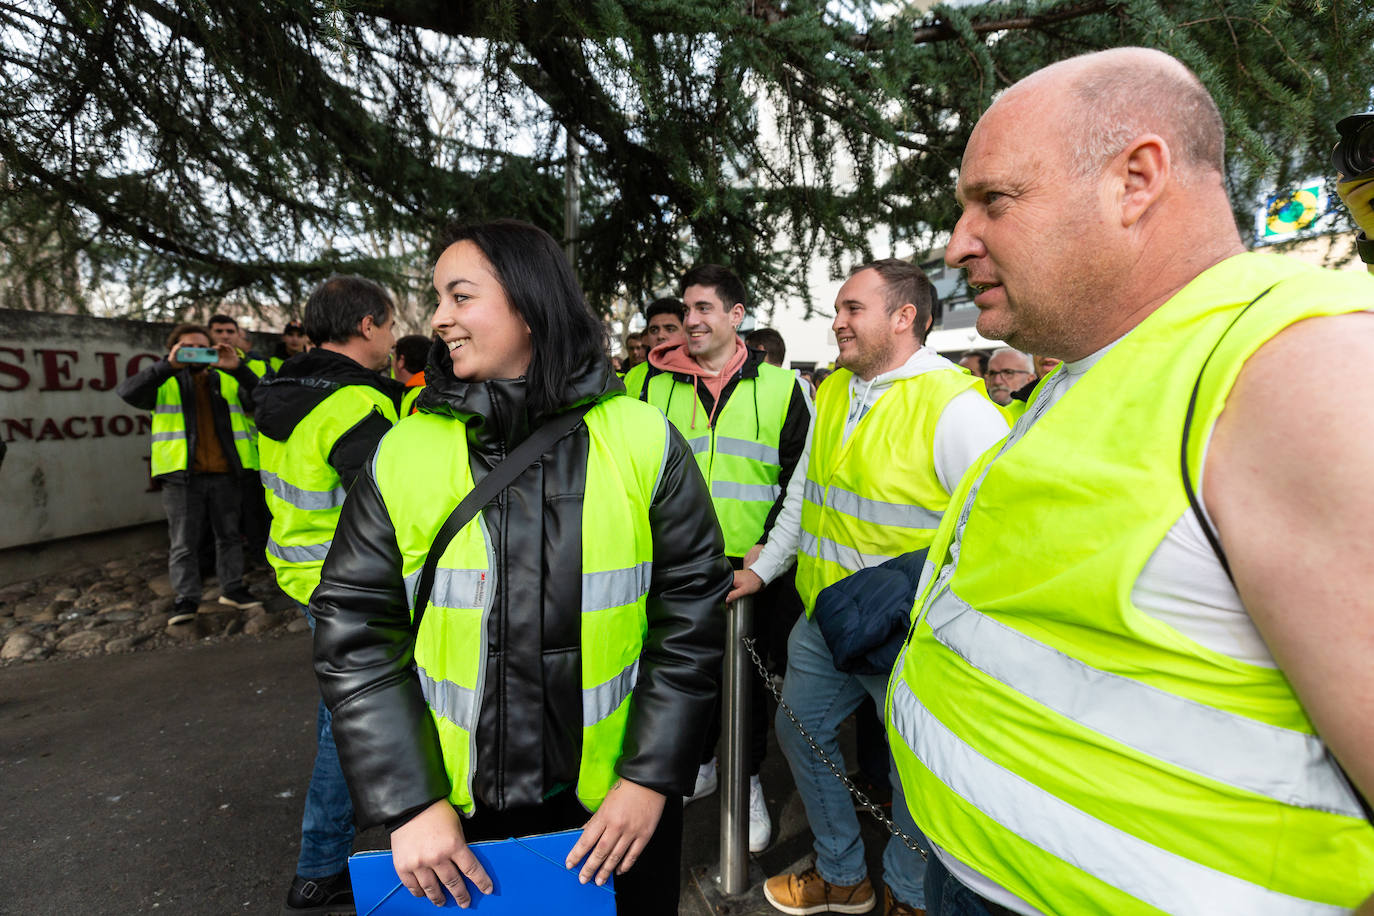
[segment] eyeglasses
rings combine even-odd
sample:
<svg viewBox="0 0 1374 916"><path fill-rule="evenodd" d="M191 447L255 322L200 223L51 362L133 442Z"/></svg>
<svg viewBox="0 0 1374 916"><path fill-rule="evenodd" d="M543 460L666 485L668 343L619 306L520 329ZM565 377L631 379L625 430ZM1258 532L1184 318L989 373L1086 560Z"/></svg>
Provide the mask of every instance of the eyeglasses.
<svg viewBox="0 0 1374 916"><path fill-rule="evenodd" d="M1021 375L1030 375L1031 373L1025 370L1020 370L1007 369L1003 370L993 370L986 372L985 378L995 379L1001 376L1006 376L1009 380L1013 377Z"/></svg>

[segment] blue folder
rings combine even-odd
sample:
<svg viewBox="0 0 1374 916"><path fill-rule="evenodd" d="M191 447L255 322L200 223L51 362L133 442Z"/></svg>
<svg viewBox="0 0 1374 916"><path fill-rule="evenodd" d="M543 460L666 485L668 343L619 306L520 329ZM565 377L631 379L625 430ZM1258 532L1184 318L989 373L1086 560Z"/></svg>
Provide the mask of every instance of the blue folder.
<svg viewBox="0 0 1374 916"><path fill-rule="evenodd" d="M562 916L614 916L616 911L612 877L604 886L578 883L579 869L565 869L563 863L582 832L576 829L563 832L470 844L470 848L494 884L492 895L482 895L469 880L470 909L493 915L504 914L558 913ZM425 897L413 897L401 883L388 850L353 854L348 861L358 916L400 916L404 914L432 914L437 908ZM446 890L445 908L459 909Z"/></svg>

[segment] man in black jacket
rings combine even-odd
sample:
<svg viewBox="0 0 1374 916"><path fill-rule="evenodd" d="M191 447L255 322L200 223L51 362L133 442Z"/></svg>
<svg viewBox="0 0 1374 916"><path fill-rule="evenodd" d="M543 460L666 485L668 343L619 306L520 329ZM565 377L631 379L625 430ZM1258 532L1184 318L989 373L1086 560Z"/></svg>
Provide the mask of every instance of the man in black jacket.
<svg viewBox="0 0 1374 916"><path fill-rule="evenodd" d="M281 588L305 608L319 579L319 571L343 498L395 420L403 386L378 372L387 364L394 341L394 309L389 295L378 284L360 277L342 276L328 279L313 292L305 308L305 330L317 347L286 360L273 377L259 385L257 417L262 447L262 476L274 517L267 551ZM282 913L352 913L352 894L346 866L354 835L353 811L334 743L328 709L321 700L317 714L317 752L302 819L302 838L296 873Z"/></svg>
<svg viewBox="0 0 1374 916"><path fill-rule="evenodd" d="M207 519L214 534L221 603L244 609L261 605L242 585L243 548L240 536L240 498L237 477L257 470L258 461L246 415L252 411L257 376L244 365L233 346L219 344L216 363L178 361L182 347L211 348L211 336L206 328L185 323L175 328L168 339L168 356L121 382L115 392L133 407L154 411L149 472L162 484L161 494L169 523L169 574L176 598L169 624L193 622L202 596L198 549Z"/></svg>

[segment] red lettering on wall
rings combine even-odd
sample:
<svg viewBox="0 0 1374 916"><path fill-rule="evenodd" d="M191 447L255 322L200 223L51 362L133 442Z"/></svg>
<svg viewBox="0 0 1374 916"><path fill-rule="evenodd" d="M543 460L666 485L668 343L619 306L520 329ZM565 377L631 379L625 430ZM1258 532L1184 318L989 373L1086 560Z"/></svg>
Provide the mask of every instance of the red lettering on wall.
<svg viewBox="0 0 1374 916"><path fill-rule="evenodd" d="M0 390L11 391L21 390L30 384L30 374L18 364L0 361L0 372L11 377L13 383L5 383L0 379ZM22 349L10 347L0 347L0 353L10 353L20 364L25 359Z"/></svg>
<svg viewBox="0 0 1374 916"><path fill-rule="evenodd" d="M131 358L126 367L126 376L132 376L138 373L145 361L152 362L157 362L161 357L156 354L142 353Z"/></svg>
<svg viewBox="0 0 1374 916"><path fill-rule="evenodd" d="M44 421L36 441L44 441L48 439L56 439L60 440L64 438L55 420L50 419Z"/></svg>
<svg viewBox="0 0 1374 916"><path fill-rule="evenodd" d="M151 433L152 421L151 415L147 414L140 414L136 416L137 428L137 434Z"/></svg>
<svg viewBox="0 0 1374 916"><path fill-rule="evenodd" d="M118 362L118 354L113 352L98 352L94 354L100 359L103 372L103 377L89 379L90 388L99 391L106 391L111 389L117 384Z"/></svg>
<svg viewBox="0 0 1374 916"><path fill-rule="evenodd" d="M109 419L109 429L110 433L116 436L126 436L132 433L135 427L134 421L130 417L123 415L117 415Z"/></svg>
<svg viewBox="0 0 1374 916"><path fill-rule="evenodd" d="M104 417L96 416L91 418L93 424L95 428L95 432L92 438L101 438L105 437L104 422Z"/></svg>
<svg viewBox="0 0 1374 916"><path fill-rule="evenodd" d="M34 436L33 429L33 418L27 418L17 419L7 418L4 421L6 442L14 442L18 433L28 440L33 440Z"/></svg>
<svg viewBox="0 0 1374 916"><path fill-rule="evenodd" d="M87 434L84 432L78 433L74 431L76 422L85 423L86 418L78 416L74 416L66 419L62 424L61 429L64 437L71 439L79 439L86 438Z"/></svg>
<svg viewBox="0 0 1374 916"><path fill-rule="evenodd" d="M72 365L79 357L78 351L48 349L35 349L34 352L41 358L44 382L39 391L69 391L80 390L84 385L84 380L79 379L73 384L62 384L70 380Z"/></svg>

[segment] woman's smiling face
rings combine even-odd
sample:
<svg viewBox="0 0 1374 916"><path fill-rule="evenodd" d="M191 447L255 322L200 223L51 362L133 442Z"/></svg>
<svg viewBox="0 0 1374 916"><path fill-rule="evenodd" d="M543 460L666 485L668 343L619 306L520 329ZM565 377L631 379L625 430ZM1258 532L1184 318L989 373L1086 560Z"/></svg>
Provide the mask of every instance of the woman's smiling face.
<svg viewBox="0 0 1374 916"><path fill-rule="evenodd" d="M441 256L434 270L433 283L438 295L438 303L430 325L448 347L455 377L467 381L514 378L526 375L532 355L531 330L510 302L498 278L478 246L471 241L465 240L451 245Z"/></svg>

